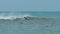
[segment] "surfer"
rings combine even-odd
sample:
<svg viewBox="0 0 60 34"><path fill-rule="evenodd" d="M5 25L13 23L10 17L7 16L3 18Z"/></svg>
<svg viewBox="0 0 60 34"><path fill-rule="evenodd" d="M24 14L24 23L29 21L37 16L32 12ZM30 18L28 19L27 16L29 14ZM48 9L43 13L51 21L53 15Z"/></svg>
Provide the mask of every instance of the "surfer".
<svg viewBox="0 0 60 34"><path fill-rule="evenodd" d="M29 17L24 17L25 20L29 20L31 18Z"/></svg>

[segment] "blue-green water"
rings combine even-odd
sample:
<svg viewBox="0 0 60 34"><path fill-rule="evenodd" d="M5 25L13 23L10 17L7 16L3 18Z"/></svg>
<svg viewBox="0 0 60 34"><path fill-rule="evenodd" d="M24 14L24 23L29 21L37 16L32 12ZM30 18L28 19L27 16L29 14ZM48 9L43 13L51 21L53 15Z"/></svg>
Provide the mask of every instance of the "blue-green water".
<svg viewBox="0 0 60 34"><path fill-rule="evenodd" d="M4 12L0 11L0 34L60 34L60 12L14 12L6 11ZM24 17L25 17L25 18L24 19ZM25 19L26 18L28 19Z"/></svg>

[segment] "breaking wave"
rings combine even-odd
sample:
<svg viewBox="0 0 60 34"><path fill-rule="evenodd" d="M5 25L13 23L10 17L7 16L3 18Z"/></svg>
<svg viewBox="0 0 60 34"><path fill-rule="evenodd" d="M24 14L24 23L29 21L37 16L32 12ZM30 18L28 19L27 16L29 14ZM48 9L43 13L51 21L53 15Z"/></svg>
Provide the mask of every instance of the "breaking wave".
<svg viewBox="0 0 60 34"><path fill-rule="evenodd" d="M34 16L29 13L17 12L0 12L0 20L26 20L39 21L47 21L51 20L51 21L56 19L52 18L42 17L42 18L38 16Z"/></svg>
<svg viewBox="0 0 60 34"><path fill-rule="evenodd" d="M13 20L18 21L22 21L20 20L25 21L25 20L30 21L54 21L56 19L50 18L43 18L31 16L26 15L24 16L16 16L4 17L0 17L0 20L3 21L5 20L6 21L10 20L8 21L15 21Z"/></svg>

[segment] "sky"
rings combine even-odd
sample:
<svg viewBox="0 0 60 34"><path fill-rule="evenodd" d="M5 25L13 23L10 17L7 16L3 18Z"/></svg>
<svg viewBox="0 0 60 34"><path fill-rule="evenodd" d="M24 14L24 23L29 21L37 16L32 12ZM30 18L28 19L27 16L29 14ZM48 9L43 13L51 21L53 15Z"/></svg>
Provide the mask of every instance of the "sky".
<svg viewBox="0 0 60 34"><path fill-rule="evenodd" d="M60 0L0 0L0 11L60 11Z"/></svg>

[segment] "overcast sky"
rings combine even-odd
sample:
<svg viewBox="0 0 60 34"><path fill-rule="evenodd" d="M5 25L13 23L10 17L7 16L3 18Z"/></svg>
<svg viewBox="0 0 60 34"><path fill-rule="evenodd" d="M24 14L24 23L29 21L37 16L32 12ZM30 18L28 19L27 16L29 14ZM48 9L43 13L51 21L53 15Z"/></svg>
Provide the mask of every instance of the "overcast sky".
<svg viewBox="0 0 60 34"><path fill-rule="evenodd" d="M60 0L0 0L0 11L60 11Z"/></svg>

